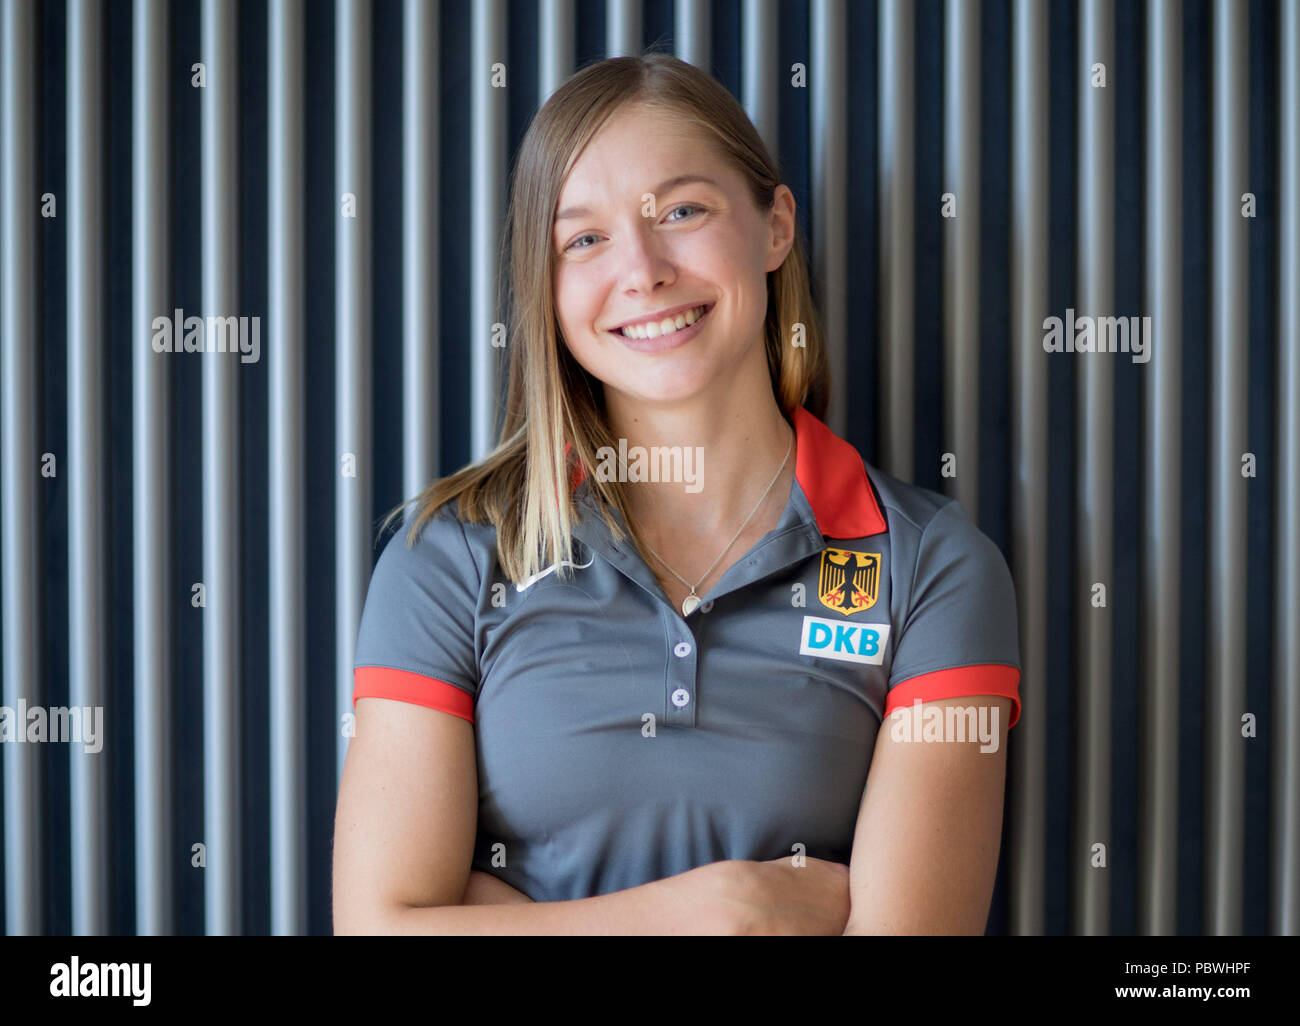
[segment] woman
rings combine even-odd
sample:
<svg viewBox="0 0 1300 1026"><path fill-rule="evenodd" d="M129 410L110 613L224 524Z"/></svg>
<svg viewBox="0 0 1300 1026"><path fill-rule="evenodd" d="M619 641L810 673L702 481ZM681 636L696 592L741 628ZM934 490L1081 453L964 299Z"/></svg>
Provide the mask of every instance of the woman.
<svg viewBox="0 0 1300 1026"><path fill-rule="evenodd" d="M497 451L426 490L410 528L390 539L375 567L356 647L355 730L341 783L335 835L334 918L337 933L728 933L983 932L1000 848L1006 729L1019 713L1015 599L1004 559L951 500L880 473L825 426L826 369L790 192L735 98L707 74L661 53L600 61L575 75L539 110L520 148L508 220L512 297L507 419Z"/></svg>

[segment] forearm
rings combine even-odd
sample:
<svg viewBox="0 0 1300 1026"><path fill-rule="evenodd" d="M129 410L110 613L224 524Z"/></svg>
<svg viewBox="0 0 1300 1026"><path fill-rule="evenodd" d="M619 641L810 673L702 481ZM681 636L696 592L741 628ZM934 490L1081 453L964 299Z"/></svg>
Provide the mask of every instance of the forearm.
<svg viewBox="0 0 1300 1026"><path fill-rule="evenodd" d="M496 891L489 881L471 879L463 900L473 902L500 901L509 903L400 908L386 915L377 932L401 935L724 935L733 932L723 902L700 901L701 871L711 867L700 867L686 873L604 895L567 901L534 902L507 894L506 890L519 894L500 881ZM722 883L715 870L714 880Z"/></svg>

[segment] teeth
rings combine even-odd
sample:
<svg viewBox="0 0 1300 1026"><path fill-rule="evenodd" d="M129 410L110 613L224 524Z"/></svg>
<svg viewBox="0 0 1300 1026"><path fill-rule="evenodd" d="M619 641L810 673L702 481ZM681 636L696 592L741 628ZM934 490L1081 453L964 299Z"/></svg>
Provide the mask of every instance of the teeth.
<svg viewBox="0 0 1300 1026"><path fill-rule="evenodd" d="M707 307L701 306L669 318L665 318L659 322L650 322L622 328L621 332L625 337L641 339L654 338L680 330L693 324L702 316Z"/></svg>

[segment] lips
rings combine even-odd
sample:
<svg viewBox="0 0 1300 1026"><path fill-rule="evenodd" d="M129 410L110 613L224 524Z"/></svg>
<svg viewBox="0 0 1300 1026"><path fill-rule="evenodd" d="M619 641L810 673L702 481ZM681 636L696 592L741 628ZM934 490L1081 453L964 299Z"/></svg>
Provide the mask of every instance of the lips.
<svg viewBox="0 0 1300 1026"><path fill-rule="evenodd" d="M668 333L651 338L641 338L627 337L618 332L610 333L621 345L632 352L649 355L669 352L691 345L703 329L702 323L707 317L710 307L706 307L705 314L700 316L691 324Z"/></svg>
<svg viewBox="0 0 1300 1026"><path fill-rule="evenodd" d="M710 302L678 307L661 315L656 319L649 318L637 321L627 322L608 331L620 340L633 341L647 341L645 337L624 334L624 330L634 323L643 331L649 325L660 326L664 321L672 322L684 315L688 317L694 314L694 320L665 332L661 330L649 338L664 337L690 330L710 313L715 303Z"/></svg>

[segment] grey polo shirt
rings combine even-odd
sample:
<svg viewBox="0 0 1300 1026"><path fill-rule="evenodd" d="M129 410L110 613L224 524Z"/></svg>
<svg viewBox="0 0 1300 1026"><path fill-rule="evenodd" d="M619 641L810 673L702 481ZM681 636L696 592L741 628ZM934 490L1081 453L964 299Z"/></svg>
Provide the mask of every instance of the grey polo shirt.
<svg viewBox="0 0 1300 1026"><path fill-rule="evenodd" d="M446 506L408 549L405 529L391 537L374 568L356 643L354 698L383 697L439 709L475 724L479 802L473 868L492 873L538 901L575 899L620 890L725 859L768 860L797 853L847 864L877 732L894 711L939 698L996 694L1013 699L1012 725L1019 716L1019 661L1013 584L1001 553L952 500L880 472L813 415L796 411L796 476L782 519L710 587L701 605L684 619L629 541L614 544L579 470L572 578L545 571L519 589L496 563L494 527L460 522Z"/></svg>

